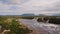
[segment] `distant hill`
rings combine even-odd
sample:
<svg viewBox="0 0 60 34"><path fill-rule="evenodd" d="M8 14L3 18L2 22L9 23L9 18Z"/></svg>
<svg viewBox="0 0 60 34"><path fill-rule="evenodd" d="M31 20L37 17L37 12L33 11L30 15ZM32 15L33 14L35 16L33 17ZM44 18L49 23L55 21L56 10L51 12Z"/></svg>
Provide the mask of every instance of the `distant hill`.
<svg viewBox="0 0 60 34"><path fill-rule="evenodd" d="M47 15L41 14L37 15L40 16L45 16Z"/></svg>
<svg viewBox="0 0 60 34"><path fill-rule="evenodd" d="M50 15L39 14L39 16L60 16L60 14L56 14Z"/></svg>
<svg viewBox="0 0 60 34"><path fill-rule="evenodd" d="M22 16L37 16L34 14L21 14L23 15L19 15Z"/></svg>
<svg viewBox="0 0 60 34"><path fill-rule="evenodd" d="M60 16L60 14L53 14L55 15L51 15L54 16Z"/></svg>
<svg viewBox="0 0 60 34"><path fill-rule="evenodd" d="M23 14L19 16L45 16L47 15L41 14L36 15L34 14Z"/></svg>

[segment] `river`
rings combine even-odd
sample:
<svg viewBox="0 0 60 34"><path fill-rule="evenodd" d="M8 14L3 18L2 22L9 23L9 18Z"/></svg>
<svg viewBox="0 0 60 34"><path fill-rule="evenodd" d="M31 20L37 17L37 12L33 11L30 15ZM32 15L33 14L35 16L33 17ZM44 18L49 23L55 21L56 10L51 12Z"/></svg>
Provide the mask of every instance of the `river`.
<svg viewBox="0 0 60 34"><path fill-rule="evenodd" d="M32 30L35 30L33 34L56 34L60 34L60 25L53 24L40 22L39 23L35 20L31 19L21 19L18 21L22 21L20 22L26 25L28 25L26 26ZM41 32L42 32L43 33L41 33Z"/></svg>

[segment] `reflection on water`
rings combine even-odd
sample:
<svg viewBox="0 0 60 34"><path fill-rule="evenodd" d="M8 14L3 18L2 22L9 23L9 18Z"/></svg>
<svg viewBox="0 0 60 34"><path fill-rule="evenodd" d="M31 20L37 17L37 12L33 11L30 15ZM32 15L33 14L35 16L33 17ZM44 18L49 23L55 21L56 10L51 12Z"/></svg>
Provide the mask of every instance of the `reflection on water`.
<svg viewBox="0 0 60 34"><path fill-rule="evenodd" d="M20 21L30 27L36 30L37 31L42 29L43 30L47 32L47 33L44 34L60 34L60 25L51 24L49 23L45 23L41 22L39 23L35 20L23 19L20 20ZM37 34L37 33L36 32L36 34Z"/></svg>

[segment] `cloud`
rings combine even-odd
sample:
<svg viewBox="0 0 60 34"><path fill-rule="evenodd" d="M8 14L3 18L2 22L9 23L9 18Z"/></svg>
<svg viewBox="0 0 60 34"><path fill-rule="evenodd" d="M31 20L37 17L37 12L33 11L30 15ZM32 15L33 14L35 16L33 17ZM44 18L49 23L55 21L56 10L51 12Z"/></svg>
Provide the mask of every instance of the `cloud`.
<svg viewBox="0 0 60 34"><path fill-rule="evenodd" d="M15 15L14 14L16 15L17 13L17 15L25 13L31 13L38 14L42 14L51 15L60 13L60 0L0 0L0 14L5 14L5 15L9 14L7 15L11 14Z"/></svg>

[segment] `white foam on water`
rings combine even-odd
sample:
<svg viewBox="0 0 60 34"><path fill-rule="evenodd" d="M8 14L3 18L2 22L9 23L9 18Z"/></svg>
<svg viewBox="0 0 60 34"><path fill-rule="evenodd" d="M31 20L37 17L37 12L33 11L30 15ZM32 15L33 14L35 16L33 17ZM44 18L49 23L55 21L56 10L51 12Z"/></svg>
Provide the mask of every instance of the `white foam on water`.
<svg viewBox="0 0 60 34"><path fill-rule="evenodd" d="M26 19L22 20L23 23L27 25L32 27L33 28L37 30L40 30L41 28L46 31L50 33L51 34L59 34L60 30L60 25L53 24L40 22L39 23L35 20L34 19L32 20L27 20Z"/></svg>

